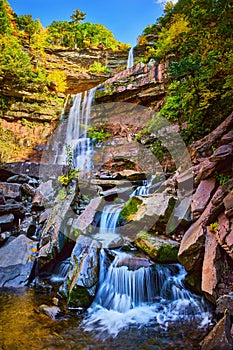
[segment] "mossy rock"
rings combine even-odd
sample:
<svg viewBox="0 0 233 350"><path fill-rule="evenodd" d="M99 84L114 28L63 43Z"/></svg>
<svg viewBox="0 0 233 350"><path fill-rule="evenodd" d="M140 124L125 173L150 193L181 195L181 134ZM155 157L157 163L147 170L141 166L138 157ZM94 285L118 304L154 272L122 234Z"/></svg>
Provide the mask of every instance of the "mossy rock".
<svg viewBox="0 0 233 350"><path fill-rule="evenodd" d="M143 231L138 233L134 242L137 247L143 251L155 261L159 263L177 263L178 261L177 257L178 253L179 245L177 242L172 240L165 237L152 235L148 233Z"/></svg>
<svg viewBox="0 0 233 350"><path fill-rule="evenodd" d="M133 219L133 215L137 213L138 209L138 208L143 202L142 200L136 197L133 197L127 201L125 205L120 214L120 219L123 220L128 221Z"/></svg>
<svg viewBox="0 0 233 350"><path fill-rule="evenodd" d="M69 306L77 307L88 308L91 304L93 300L93 298L88 291L88 289L84 287L78 286L76 285L69 294L68 303Z"/></svg>

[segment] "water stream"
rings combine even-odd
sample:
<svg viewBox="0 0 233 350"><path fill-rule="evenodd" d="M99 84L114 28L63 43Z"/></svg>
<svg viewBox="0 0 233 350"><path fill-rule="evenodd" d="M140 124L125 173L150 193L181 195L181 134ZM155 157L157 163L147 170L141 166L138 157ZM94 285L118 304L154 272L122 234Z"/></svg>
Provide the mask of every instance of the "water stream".
<svg viewBox="0 0 233 350"><path fill-rule="evenodd" d="M35 311L45 299L46 304L53 296L40 295L32 288L17 291L5 290L0 293L0 320L1 332L0 349L78 349L82 350L97 349L149 349L159 350L178 349L199 349L199 344L211 320L211 313L208 305L201 297L193 294L184 287L185 270L179 264L165 265L159 265L131 251L127 253L117 249L110 251L113 257L111 261L107 253L109 244L120 237L117 231L122 204L107 204L102 211L99 226L99 231L94 238L102 242L103 248L100 253L99 287L93 303L84 315L80 315L75 312L68 313L57 322ZM69 114L65 139L65 143L71 145L74 156L74 165L76 169L82 168L84 175L89 174L92 169L93 144L87 136L87 131L90 114L90 109L95 90L93 89L83 95L79 94L74 97L73 104ZM69 266L69 258L57 264L52 274L51 282L61 282L65 279ZM135 190L133 195L147 195L152 181L146 181ZM58 156L60 161L66 157Z"/></svg>
<svg viewBox="0 0 233 350"><path fill-rule="evenodd" d="M132 47L131 47L128 54L127 67L128 70L129 68L133 67L134 63L134 57L133 52L134 48Z"/></svg>

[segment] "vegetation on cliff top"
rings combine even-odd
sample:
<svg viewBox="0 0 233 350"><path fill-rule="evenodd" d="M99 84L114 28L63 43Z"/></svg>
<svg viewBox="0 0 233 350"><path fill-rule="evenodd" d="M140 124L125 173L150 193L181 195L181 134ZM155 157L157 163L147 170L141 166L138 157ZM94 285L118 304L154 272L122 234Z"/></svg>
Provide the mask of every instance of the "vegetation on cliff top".
<svg viewBox="0 0 233 350"><path fill-rule="evenodd" d="M232 73L233 57L232 6L228 0L221 1L215 0L179 0L174 6L171 1L166 4L163 17L159 18L157 23L146 27L143 33L139 38L139 44L147 45L145 61L152 59L159 63L166 63L169 67L167 73L167 86L168 92L166 101L160 112L160 115L180 125L181 133L187 143L200 138L212 130L232 111L233 101L233 77Z"/></svg>
<svg viewBox="0 0 233 350"><path fill-rule="evenodd" d="M65 92L66 88L65 78L62 72L57 69L50 73L45 65L46 59L46 49L51 48L70 48L75 49L92 48L96 48L116 50L123 49L127 50L128 45L121 43L115 39L112 32L100 24L93 24L88 22L80 23L84 19L86 14L76 9L71 17L71 21L54 21L48 28L43 28L39 20L33 20L32 16L28 14L18 16L11 8L7 0L0 0L0 15L1 19L0 36L0 89L2 89L9 81L15 90L21 90L25 88L31 91L47 91L50 86L51 82L55 82L57 92ZM90 70L97 73L105 71L105 67L91 65Z"/></svg>

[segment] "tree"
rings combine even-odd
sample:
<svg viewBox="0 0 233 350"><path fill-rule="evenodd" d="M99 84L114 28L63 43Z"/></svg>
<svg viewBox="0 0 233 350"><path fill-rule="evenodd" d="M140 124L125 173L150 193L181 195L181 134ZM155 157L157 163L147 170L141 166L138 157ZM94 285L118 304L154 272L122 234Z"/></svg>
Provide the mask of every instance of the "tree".
<svg viewBox="0 0 233 350"><path fill-rule="evenodd" d="M72 12L74 12L74 14L70 16L72 20L72 22L77 23L79 23L83 21L86 17L86 13L78 10L79 9L76 9Z"/></svg>
<svg viewBox="0 0 233 350"><path fill-rule="evenodd" d="M40 22L37 18L35 21L33 20L31 15L25 14L26 15L16 16L16 22L20 30L24 31L28 39L28 43L30 47L32 36L35 34L40 31L41 27Z"/></svg>

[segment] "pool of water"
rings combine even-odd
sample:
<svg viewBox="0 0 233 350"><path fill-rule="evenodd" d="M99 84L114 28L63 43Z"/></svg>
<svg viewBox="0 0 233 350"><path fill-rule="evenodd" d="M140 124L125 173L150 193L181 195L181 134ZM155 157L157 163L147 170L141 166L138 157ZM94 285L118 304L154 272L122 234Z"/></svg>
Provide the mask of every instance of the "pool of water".
<svg viewBox="0 0 233 350"><path fill-rule="evenodd" d="M133 350L138 349L142 350L147 349L159 350L200 349L200 342L208 331L208 326L201 327L190 319L190 322L171 323L165 329L152 320L146 325L140 326L136 323L130 325L126 328L121 330L116 337L111 336L107 333L99 333L98 328L86 332L83 326L86 315L78 315L77 312L68 312L65 316L58 320L54 320L45 315L38 312L38 306L44 303L51 305L52 295L39 294L32 288L27 289L7 290L0 290L0 349L7 350L31 350L76 349L74 350L104 349Z"/></svg>

